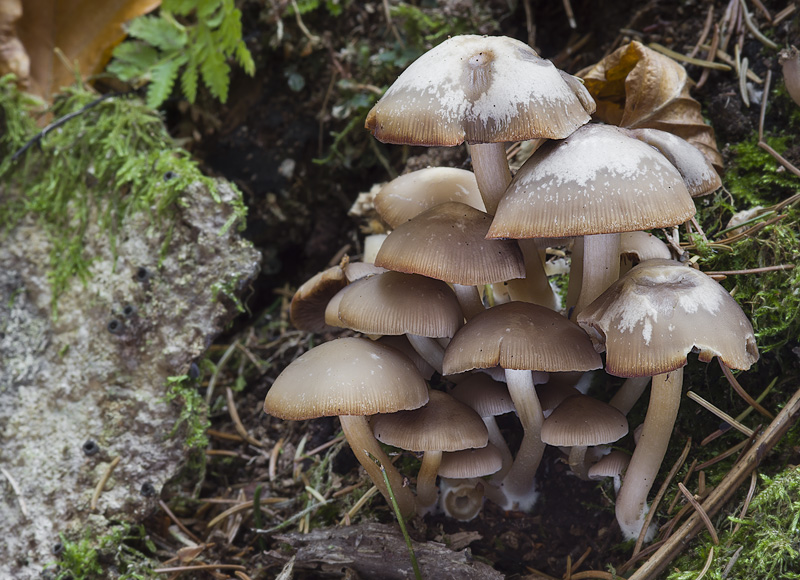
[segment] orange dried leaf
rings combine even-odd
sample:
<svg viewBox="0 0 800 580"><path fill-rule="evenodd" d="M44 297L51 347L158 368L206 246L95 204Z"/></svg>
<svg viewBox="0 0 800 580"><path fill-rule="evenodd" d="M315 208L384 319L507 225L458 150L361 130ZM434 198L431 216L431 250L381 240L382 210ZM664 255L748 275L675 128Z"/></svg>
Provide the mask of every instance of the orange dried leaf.
<svg viewBox="0 0 800 580"><path fill-rule="evenodd" d="M151 11L160 5L161 0L25 0L23 13L18 25L19 37L24 45L31 62L31 91L47 99L62 87L74 83L75 73L72 69L75 65L84 79L101 71L110 58L112 49L126 36L122 24L136 17ZM56 48L63 52L65 62L56 55Z"/></svg>
<svg viewBox="0 0 800 580"><path fill-rule="evenodd" d="M578 76L583 78L586 87L597 103L597 112L592 116L595 120L628 128L651 128L667 131L685 139L699 149L719 172L722 167L722 158L717 148L713 129L705 123L702 117L700 104L688 93L693 84L682 65L634 40L610 54L598 63L579 72Z"/></svg>

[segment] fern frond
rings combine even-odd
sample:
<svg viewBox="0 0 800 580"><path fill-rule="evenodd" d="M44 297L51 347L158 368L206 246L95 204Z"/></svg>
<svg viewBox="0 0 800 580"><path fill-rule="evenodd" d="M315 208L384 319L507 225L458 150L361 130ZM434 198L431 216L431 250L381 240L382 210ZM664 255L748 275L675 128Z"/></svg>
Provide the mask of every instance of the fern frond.
<svg viewBox="0 0 800 580"><path fill-rule="evenodd" d="M151 82L148 87L146 100L148 107L156 108L168 98L171 92L180 67L185 63L186 59L174 58L161 62L151 69Z"/></svg>

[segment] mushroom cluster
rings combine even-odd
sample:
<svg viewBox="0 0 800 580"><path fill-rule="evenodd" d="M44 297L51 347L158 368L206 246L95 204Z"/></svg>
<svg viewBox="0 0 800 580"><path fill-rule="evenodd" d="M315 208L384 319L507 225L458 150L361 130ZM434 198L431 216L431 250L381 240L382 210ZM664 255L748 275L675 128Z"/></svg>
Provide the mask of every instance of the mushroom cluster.
<svg viewBox="0 0 800 580"><path fill-rule="evenodd" d="M531 509L537 497L535 477L546 444L562 448L575 477L622 476L616 515L627 538L639 536L647 509L647 496L661 463L680 401L682 368L690 351L706 362L716 356L729 368L746 369L758 359L753 329L729 294L710 277L671 258L670 248L644 230L677 226L694 217L693 198L719 188L719 177L701 152L682 139L658 130L631 130L589 122L596 104L578 79L560 71L522 42L503 37L462 36L450 38L418 59L399 77L367 116L366 127L382 142L425 146L469 144L474 171L433 167L401 176L383 188L375 200L376 209L391 230L371 264L345 262L314 277L297 291L290 310L295 325L311 331L343 326L369 338L341 338L317 347L290 364L276 380L265 400L265 412L288 420L338 414L351 447L379 490L389 495L376 461L383 465L404 516L440 508L461 520L476 516L486 498L506 509ZM649 383L653 376L645 426L625 472L626 456L609 455L610 446L628 434L627 413ZM544 249L565 245L572 255L568 294L563 305L545 275ZM602 402L577 390L584 372L600 370L628 379L612 401ZM423 455L413 494L376 441ZM504 142L536 139L537 149L513 177L507 163ZM494 417L515 412L521 435L519 447L513 454Z"/></svg>

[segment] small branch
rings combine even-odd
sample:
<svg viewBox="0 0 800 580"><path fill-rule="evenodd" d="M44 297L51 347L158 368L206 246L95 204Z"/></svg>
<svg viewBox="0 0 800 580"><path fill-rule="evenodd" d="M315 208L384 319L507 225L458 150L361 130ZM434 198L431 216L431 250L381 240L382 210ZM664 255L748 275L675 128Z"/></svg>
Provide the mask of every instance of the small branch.
<svg viewBox="0 0 800 580"><path fill-rule="evenodd" d="M29 513L25 502L19 487L14 479L6 469L0 466L0 470L9 482L17 498L21 511L25 517L29 517Z"/></svg>
<svg viewBox="0 0 800 580"><path fill-rule="evenodd" d="M776 417L768 411L749 395L733 375L730 370L721 360L717 359L720 366L725 376L732 387L746 402L758 412L769 420L772 420Z"/></svg>
<svg viewBox="0 0 800 580"><path fill-rule="evenodd" d="M679 482L678 487L681 492L693 507L702 520L710 534L714 545L719 545L719 537L711 521L709 516L701 505L683 484Z"/></svg>
<svg viewBox="0 0 800 580"><path fill-rule="evenodd" d="M98 483L96 487L90 503L90 508L93 512L96 509L99 498L105 486L114 470L121 460L121 456L116 456L109 465L106 471Z"/></svg>

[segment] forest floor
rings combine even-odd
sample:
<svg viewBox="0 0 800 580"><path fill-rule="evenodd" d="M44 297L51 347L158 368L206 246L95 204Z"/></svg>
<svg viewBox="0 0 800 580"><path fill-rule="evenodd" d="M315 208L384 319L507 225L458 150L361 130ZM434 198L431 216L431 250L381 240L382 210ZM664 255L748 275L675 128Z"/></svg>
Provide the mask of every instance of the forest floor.
<svg viewBox="0 0 800 580"><path fill-rule="evenodd" d="M276 527L319 501L307 490L312 487L328 501L281 528L280 533L334 528L371 485L340 438L337 419L287 422L263 414L262 403L272 381L289 362L311 347L336 335L311 335L291 328L287 308L294 289L317 271L360 253L363 222L347 214L357 195L407 170L435 163L468 168L465 147L428 150L379 144L362 128L364 116L384 88L425 47L457 33L505 34L528 42L563 69L573 74L633 39L662 45L688 55L706 30L722 21L728 2L706 2L668 1L572 2L577 27L572 30L561 2L451 1L404 4L300 1L302 16L290 11L291 2L245 2L245 36L258 64L256 78L235 77L226 107L173 107L167 118L172 132L203 161L208 172L231 179L244 192L249 214L245 235L264 253L263 271L246 300L248 311L212 349L202 365L202 391L214 380L207 464L203 478L173 488L173 497L162 497L191 532L204 539L201 560L245 564L252 578L275 578L287 560L281 554L287 543L252 530ZM556 449L548 449L537 477L542 497L531 513L505 512L488 501L478 518L462 523L437 514L409 522L414 540L443 542L460 549L468 546L474 558L511 577L564 577L570 571L620 567L632 555L614 520L612 487L574 478ZM737 163L737 144L752 140L758 127L759 105L743 105L735 72L710 70L702 87L693 91L715 132L725 164ZM702 448L698 442L717 429L719 421L686 402L665 467L670 468L691 435L694 440L687 463L705 461L735 443L734 439ZM767 355L757 378L746 378L750 392L760 393L774 376L797 376L796 337ZM780 79L777 51L768 49L745 27L729 42L729 55L741 36L741 53L761 80L769 69ZM796 12L776 25L751 6L759 26L782 47L799 36ZM146 521L147 532L163 552L180 548L167 531L173 521L161 511ZM393 514L378 495L349 517L350 522L395 522ZM352 577L346 570L295 562L295 578ZM251 509L225 516L208 531L207 524L226 509L252 500L258 488L263 512L256 522ZM773 473L799 460L795 449L787 444L769 461ZM691 363L695 391L718 380L718 372ZM779 135L791 113L772 108L766 118L767 131ZM788 137L783 155L792 163L800 162L800 139ZM778 388L764 403L776 410L789 396ZM765 3L772 18L787 6L780 0ZM698 82L706 69L688 64L689 76ZM727 395L716 399L720 407L742 405ZM618 383L609 378L599 391L611 392ZM515 424L509 419L500 425L510 434ZM277 498L291 498L291 502L271 503ZM643 405L632 416L642 418ZM696 476L688 486L696 490Z"/></svg>

